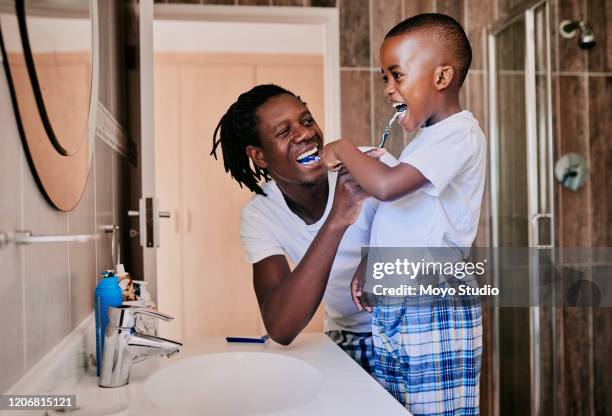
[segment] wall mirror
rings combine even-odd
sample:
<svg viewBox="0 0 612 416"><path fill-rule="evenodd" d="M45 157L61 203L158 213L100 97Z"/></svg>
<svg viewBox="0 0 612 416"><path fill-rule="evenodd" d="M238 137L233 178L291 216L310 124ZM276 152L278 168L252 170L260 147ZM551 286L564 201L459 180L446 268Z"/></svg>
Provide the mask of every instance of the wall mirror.
<svg viewBox="0 0 612 416"><path fill-rule="evenodd" d="M98 45L97 0L0 0L0 45L5 69L20 133L29 164L43 193L51 204L63 211L70 211L78 204L87 183L94 147L98 89Z"/></svg>

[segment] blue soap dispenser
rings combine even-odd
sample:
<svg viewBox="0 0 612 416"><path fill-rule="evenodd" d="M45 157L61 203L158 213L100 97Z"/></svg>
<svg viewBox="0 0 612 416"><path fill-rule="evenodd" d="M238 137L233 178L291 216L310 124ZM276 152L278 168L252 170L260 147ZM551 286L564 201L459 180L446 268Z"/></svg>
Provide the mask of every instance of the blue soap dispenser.
<svg viewBox="0 0 612 416"><path fill-rule="evenodd" d="M108 323L108 317L107 312L109 307L116 307L122 305L122 291L119 285L118 280L112 271L106 271L101 274L102 277L99 281L94 293L95 297L94 306L95 310L96 332L96 373L99 378L102 361L103 353L105 330Z"/></svg>

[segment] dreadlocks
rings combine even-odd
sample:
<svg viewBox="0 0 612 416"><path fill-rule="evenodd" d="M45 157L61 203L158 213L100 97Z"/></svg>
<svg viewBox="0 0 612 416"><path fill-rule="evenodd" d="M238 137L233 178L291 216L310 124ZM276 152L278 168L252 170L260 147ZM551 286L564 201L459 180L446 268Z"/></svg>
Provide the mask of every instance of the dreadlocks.
<svg viewBox="0 0 612 416"><path fill-rule="evenodd" d="M231 105L218 124L213 135L213 146L210 154L217 159L217 146L221 146L225 171L230 173L231 177L235 179L242 188L243 184L253 192L262 195L266 195L259 185L260 179L269 180L270 178L266 170L258 167L251 162L245 151L248 145L261 147L261 143L258 135L257 126L258 121L256 115L257 109L271 98L284 94L288 94L298 98L295 94L281 87L271 84L257 86L239 96L238 100Z"/></svg>

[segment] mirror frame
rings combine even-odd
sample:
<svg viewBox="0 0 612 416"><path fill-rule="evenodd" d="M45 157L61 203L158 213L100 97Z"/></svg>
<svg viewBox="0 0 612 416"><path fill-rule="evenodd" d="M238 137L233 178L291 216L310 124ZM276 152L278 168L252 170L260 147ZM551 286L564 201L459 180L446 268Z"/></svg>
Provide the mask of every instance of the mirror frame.
<svg viewBox="0 0 612 416"><path fill-rule="evenodd" d="M42 145L27 135L27 129L22 118L15 86L1 28L0 29L0 48L2 53L4 70L6 75L18 129L30 168L41 191L50 204L62 211L70 211L78 205L86 186L92 163L95 140L99 83L99 50L98 9L97 0L86 0L89 4L89 18L91 22L91 39L92 43L91 54L91 81L89 95L89 110L87 118L87 136L73 153L63 147L55 134L47 113L37 76L28 36L25 7L25 0L14 0L8 7L14 11L18 26L22 50L29 80L26 95L35 102L38 114L37 124L34 128L46 137L52 146ZM57 4L43 3L36 8L50 14L57 14ZM70 13L82 13L82 8L64 5L63 11ZM7 1L0 1L6 7ZM41 154L41 149L49 154Z"/></svg>

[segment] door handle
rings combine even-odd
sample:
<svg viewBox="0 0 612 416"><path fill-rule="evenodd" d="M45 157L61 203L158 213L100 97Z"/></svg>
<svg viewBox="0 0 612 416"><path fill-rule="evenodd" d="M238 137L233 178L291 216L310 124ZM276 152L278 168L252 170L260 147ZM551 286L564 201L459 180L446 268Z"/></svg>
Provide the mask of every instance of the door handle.
<svg viewBox="0 0 612 416"><path fill-rule="evenodd" d="M140 243L142 247L159 247L159 218L171 218L171 213L168 211L159 211L157 198L146 197L148 198L141 198L139 202L139 210L129 210L127 213L129 217L139 217L139 227Z"/></svg>
<svg viewBox="0 0 612 416"><path fill-rule="evenodd" d="M547 244L540 244L540 232L539 221L544 218L547 218L552 221L552 214L548 213L538 213L533 215L531 219L531 223L534 234L535 248L540 249L549 249L553 248L553 242L551 241ZM552 237L552 232L548 234Z"/></svg>
<svg viewBox="0 0 612 416"><path fill-rule="evenodd" d="M162 218L171 218L171 212L167 211L159 211L159 217ZM140 212L135 210L129 210L128 212L128 216L131 217L138 217L140 216Z"/></svg>

